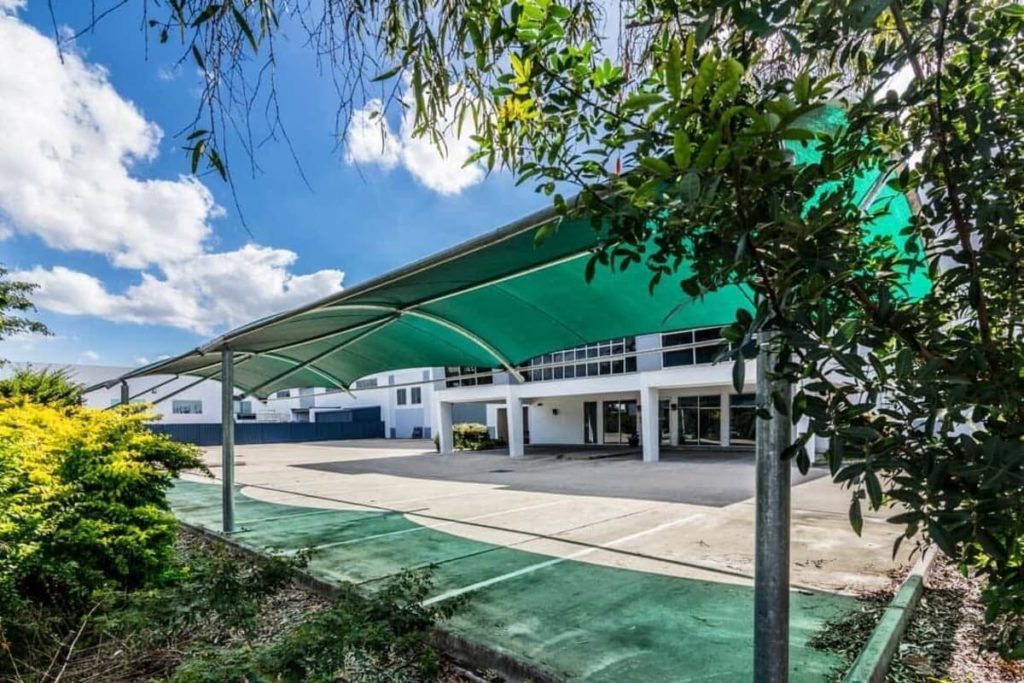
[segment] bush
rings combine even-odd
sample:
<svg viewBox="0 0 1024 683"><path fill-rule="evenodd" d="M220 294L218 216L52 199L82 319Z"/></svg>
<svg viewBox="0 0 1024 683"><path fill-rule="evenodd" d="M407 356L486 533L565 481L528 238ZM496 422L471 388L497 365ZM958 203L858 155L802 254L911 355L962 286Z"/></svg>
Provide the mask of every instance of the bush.
<svg viewBox="0 0 1024 683"><path fill-rule="evenodd" d="M502 446L503 442L490 438L487 426L479 423L461 423L453 426L454 440L454 449L459 450L484 450Z"/></svg>
<svg viewBox="0 0 1024 683"><path fill-rule="evenodd" d="M24 397L0 400L0 636L16 647L20 628L27 625L18 619L26 610L56 606L66 619L76 619L94 591L104 588L132 589L157 579L169 568L177 526L164 496L174 476L184 469L202 468L197 449L149 432L143 421L152 418L144 406L132 405L105 411L67 405L61 399L44 406Z"/></svg>
<svg viewBox="0 0 1024 683"><path fill-rule="evenodd" d="M84 386L72 380L65 369L45 369L19 368L14 371L10 377L0 380L0 398L23 402L28 401L58 407L70 407L83 405L84 399Z"/></svg>

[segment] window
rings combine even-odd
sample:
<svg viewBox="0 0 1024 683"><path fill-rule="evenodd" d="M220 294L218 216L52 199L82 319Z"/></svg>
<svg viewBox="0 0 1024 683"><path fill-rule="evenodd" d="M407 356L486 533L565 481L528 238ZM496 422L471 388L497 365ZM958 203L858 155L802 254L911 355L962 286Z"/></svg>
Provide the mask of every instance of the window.
<svg viewBox="0 0 1024 683"><path fill-rule="evenodd" d="M449 388L463 386L487 385L494 384L493 369L484 367L464 366L451 366L445 368L445 375L446 379L445 386Z"/></svg>
<svg viewBox="0 0 1024 683"><path fill-rule="evenodd" d="M422 403L422 395L420 387L414 387L410 389L410 403L413 405L417 405Z"/></svg>
<svg viewBox="0 0 1024 683"><path fill-rule="evenodd" d="M627 444L638 438L638 403L634 400L626 401L605 401L603 405L604 410L603 443L608 444Z"/></svg>
<svg viewBox="0 0 1024 683"><path fill-rule="evenodd" d="M290 396L290 390L283 390L277 392L275 397L279 399L284 398L289 398Z"/></svg>
<svg viewBox="0 0 1024 683"><path fill-rule="evenodd" d="M533 358L521 365L523 378L527 381L538 381L568 379L637 372L636 342L634 337L623 337L541 355ZM592 358L594 362L578 363Z"/></svg>
<svg viewBox="0 0 1024 683"><path fill-rule="evenodd" d="M756 394L739 394L731 396L730 403L730 439L732 445L754 445L756 438Z"/></svg>
<svg viewBox="0 0 1024 683"><path fill-rule="evenodd" d="M679 445L703 444L708 445L715 445L720 444L721 434L721 399L720 395L678 397Z"/></svg>
<svg viewBox="0 0 1024 683"><path fill-rule="evenodd" d="M406 389L402 388L396 390L396 399L397 405L407 405L407 394Z"/></svg>
<svg viewBox="0 0 1024 683"><path fill-rule="evenodd" d="M378 386L378 382L377 378L369 378L365 379L361 379L356 381L355 386L356 389L366 389L376 387Z"/></svg>
<svg viewBox="0 0 1024 683"><path fill-rule="evenodd" d="M172 414L202 414L202 400L172 400Z"/></svg>
<svg viewBox="0 0 1024 683"><path fill-rule="evenodd" d="M662 348L678 347L663 352L662 357L663 367L687 366L697 364L709 364L714 362L725 344L721 337L721 328L717 327L662 334Z"/></svg>

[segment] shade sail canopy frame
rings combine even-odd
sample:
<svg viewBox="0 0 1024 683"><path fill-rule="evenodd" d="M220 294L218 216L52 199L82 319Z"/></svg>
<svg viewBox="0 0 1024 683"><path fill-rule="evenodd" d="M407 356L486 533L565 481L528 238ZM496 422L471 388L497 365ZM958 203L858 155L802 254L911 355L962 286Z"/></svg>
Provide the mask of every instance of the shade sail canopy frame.
<svg viewBox="0 0 1024 683"><path fill-rule="evenodd" d="M353 287L290 310L238 327L187 353L140 368L108 382L106 387L128 378L156 374L191 375L212 378L219 363L211 354L229 350L236 353L234 385L260 398L286 388L326 386L348 391L356 379L375 373L414 367L462 366L501 367L521 379L516 366L539 355L607 339L730 324L738 308L753 308L748 286L736 284L691 299L667 282L650 291L650 272L640 263L621 271L600 267L588 283L583 266L596 247L613 242L606 230L594 230L589 218L561 219L552 207L535 213L505 227ZM865 219L865 238L882 233L903 245L908 238L900 236L912 209L907 197L886 186L887 171L878 170L857 178L857 204L866 214L883 205L885 220ZM535 229L554 222L557 228L539 244L534 241ZM905 284L919 292L931 284L910 272ZM814 148L797 149L796 164L814 162Z"/></svg>

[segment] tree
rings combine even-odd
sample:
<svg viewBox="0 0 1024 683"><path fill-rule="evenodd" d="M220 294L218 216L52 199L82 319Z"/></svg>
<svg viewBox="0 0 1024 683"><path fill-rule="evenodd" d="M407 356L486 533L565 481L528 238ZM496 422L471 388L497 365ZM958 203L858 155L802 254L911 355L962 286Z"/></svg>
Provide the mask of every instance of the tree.
<svg viewBox="0 0 1024 683"><path fill-rule="evenodd" d="M750 290L753 303L724 332L731 341L747 340L760 329L775 329L783 363L771 371L799 385L791 402L777 399L775 407L832 441L829 464L836 480L851 489L850 523L860 531L862 506L898 505L904 540L921 534L951 557L987 576L989 616L1024 614L1024 347L1021 342L1021 257L1024 252L1024 6L1001 1L907 0L878 1L635 0L624 5L618 55L602 47L599 6L585 0L521 0L455 3L332 0L295 7L278 0L170 0L170 9L150 22L162 41L177 41L207 75L202 122L190 134L193 171L205 162L226 176L221 131L226 117L248 115L254 85L269 83L278 32L305 31L350 106L375 78L392 93L392 105L406 95L414 104L419 133L436 136L445 126L472 126L484 162L536 183L563 215L587 215L604 238L588 267L648 267L652 286L680 286L680 301L738 283ZM917 205L896 232L879 229L881 217L897 208L907 194ZM1005 632L1003 654L1024 657L1024 630L1019 621ZM786 451L805 470L810 462L802 441Z"/></svg>
<svg viewBox="0 0 1024 683"><path fill-rule="evenodd" d="M21 333L49 334L48 330L44 324L27 318L18 314L34 311L35 307L31 302L28 295L37 288L36 284L7 279L8 270L0 265L0 340Z"/></svg>

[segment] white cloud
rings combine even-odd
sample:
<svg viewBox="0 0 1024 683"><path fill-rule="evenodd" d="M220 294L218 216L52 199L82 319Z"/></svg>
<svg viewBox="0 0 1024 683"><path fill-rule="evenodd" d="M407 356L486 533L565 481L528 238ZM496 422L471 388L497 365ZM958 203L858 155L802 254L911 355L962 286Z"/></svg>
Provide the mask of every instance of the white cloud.
<svg viewBox="0 0 1024 683"><path fill-rule="evenodd" d="M399 134L395 135L387 121L381 114L383 105L380 99L370 100L364 107L355 111L346 138L346 160L350 163L376 163L390 170L399 162L419 183L440 194L457 194L469 187L482 181L485 175L483 167L476 163L467 165L466 162L475 149L471 140L473 124L467 119L459 136L453 116L449 116L439 125L444 131L441 149L428 137L415 137L415 104L407 94Z"/></svg>
<svg viewBox="0 0 1024 683"><path fill-rule="evenodd" d="M0 0L0 13L13 13L16 11L25 7L27 0Z"/></svg>
<svg viewBox="0 0 1024 683"><path fill-rule="evenodd" d="M341 289L342 271L328 269L305 275L294 275L287 270L297 259L295 252L256 245L248 245L236 251L204 254L189 261L164 266L160 276L144 272L140 281L120 293L110 291L98 278L60 266L49 269L40 267L15 273L10 277L40 284L33 297L38 306L60 313L75 315L92 315L118 322L161 324L208 334L225 327L236 326L272 312L289 308Z"/></svg>
<svg viewBox="0 0 1024 683"><path fill-rule="evenodd" d="M333 268L302 276L289 272L297 258L295 252L252 244L232 252L211 252L212 221L223 213L206 187L197 178L145 179L133 174L134 167L157 157L162 131L113 88L104 69L87 63L72 50L65 49L62 65L53 41L13 16L0 11L0 240L16 234L35 235L53 248L65 251L85 251L105 255L115 267L139 270L138 281L121 292L112 291L94 275L62 267L25 269L18 276L42 285L33 298L40 307L65 314L98 316L121 322L164 324L208 334L339 290L343 274ZM18 6L14 0L0 0L0 10Z"/></svg>
<svg viewBox="0 0 1024 683"><path fill-rule="evenodd" d="M203 243L211 233L210 220L221 213L208 189L194 178L183 177L173 180L135 178L131 173L133 165L152 160L158 153L162 131L115 91L102 68L85 63L73 50L65 50L62 64L53 41L13 16L0 17L0 83L0 208L16 232L36 235L53 248L102 253L117 266L139 268L152 264L187 259L203 252Z"/></svg>
<svg viewBox="0 0 1024 683"><path fill-rule="evenodd" d="M355 111L350 122L346 138L346 147L345 158L348 163L377 163L389 169L395 166L398 161L401 149L401 145L392 132L386 120L382 115L383 105L381 99L372 99L363 108Z"/></svg>
<svg viewBox="0 0 1024 683"><path fill-rule="evenodd" d="M81 359L88 363L93 363L99 360L100 356L98 353L92 350L87 350L81 353Z"/></svg>

